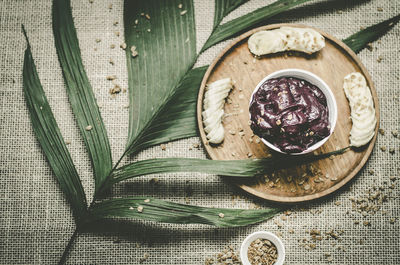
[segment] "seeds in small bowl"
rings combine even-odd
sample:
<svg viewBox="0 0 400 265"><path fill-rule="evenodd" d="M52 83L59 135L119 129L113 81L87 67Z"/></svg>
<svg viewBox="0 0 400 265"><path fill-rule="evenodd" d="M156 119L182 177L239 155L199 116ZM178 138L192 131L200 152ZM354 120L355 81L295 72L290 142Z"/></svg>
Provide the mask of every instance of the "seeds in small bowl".
<svg viewBox="0 0 400 265"><path fill-rule="evenodd" d="M252 265L256 265L260 264L265 265L273 265L277 261L278 255L277 249L275 245L269 240L268 239L258 238L251 243L248 249L248 254L247 252L248 258L249 260Z"/></svg>
<svg viewBox="0 0 400 265"><path fill-rule="evenodd" d="M264 231L259 231L251 234L246 237L243 242L240 249L240 258L243 264L244 265L264 264L283 265L285 258L285 249L282 241L274 234L270 232Z"/></svg>

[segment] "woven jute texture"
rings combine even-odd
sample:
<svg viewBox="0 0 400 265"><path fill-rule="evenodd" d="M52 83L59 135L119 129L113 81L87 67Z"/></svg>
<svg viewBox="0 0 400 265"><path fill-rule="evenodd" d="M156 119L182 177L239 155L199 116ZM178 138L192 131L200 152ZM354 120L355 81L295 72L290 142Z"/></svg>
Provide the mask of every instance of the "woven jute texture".
<svg viewBox="0 0 400 265"><path fill-rule="evenodd" d="M380 40L374 43L372 51L365 49L358 55L372 76L378 93L381 110L381 126L386 133L379 136L375 148L367 164L351 183L332 196L316 202L293 206L287 220L280 215L260 224L242 228L220 229L203 225L176 225L131 221L104 224L95 231L79 235L71 250L67 264L138 264L146 252L150 256L142 264L204 264L207 257L214 257L228 245L238 250L243 239L252 232L260 230L272 231L280 235L286 247L286 264L400 264L400 219L399 180L391 181L389 176L399 177L400 139L391 135L391 130L400 130L399 83L400 26L398 24ZM68 146L83 183L89 202L93 194L93 179L89 160L68 101L55 49L51 23L51 1L0 0L0 7L0 199L0 264L55 264L59 260L66 245L75 228L70 209L47 163L33 132L22 90L22 72L23 54L26 44L21 33L21 22L26 26L41 81L64 138L72 143ZM118 47L123 41L123 1L95 0L92 4L87 0L72 0L73 14L85 67L99 103L110 141L114 163L123 152L128 128L127 93L121 93L112 99L108 92L112 85L105 77L112 74L117 75L119 84L127 87L127 72L124 53L118 48L110 49L112 43ZM184 173L142 177L119 185L114 189L115 196L140 195L205 206L242 208L267 207L270 203L250 197L217 176L198 173ZM270 23L294 22L313 26L342 39L365 27L400 13L400 2L396 0L359 0L321 1L308 3L265 22ZM159 146L141 152L135 159L162 157L186 157L207 158L203 148L190 148L200 140L195 137L170 143L164 152ZM388 199L375 214L364 215L352 209L351 198L362 198L372 186L380 187ZM211 32L213 18L213 0L195 1L198 50ZM224 22L273 2L269 0L252 0L230 14ZM210 49L200 56L197 66L209 64L228 42L224 42ZM324 239L311 242L310 229L320 230ZM156 177L160 180L157 185L150 184L149 180ZM394 148L394 154L389 153L389 148ZM116 65L108 63L111 57ZM118 38L116 31L122 33ZM380 150L383 145L387 151Z"/></svg>

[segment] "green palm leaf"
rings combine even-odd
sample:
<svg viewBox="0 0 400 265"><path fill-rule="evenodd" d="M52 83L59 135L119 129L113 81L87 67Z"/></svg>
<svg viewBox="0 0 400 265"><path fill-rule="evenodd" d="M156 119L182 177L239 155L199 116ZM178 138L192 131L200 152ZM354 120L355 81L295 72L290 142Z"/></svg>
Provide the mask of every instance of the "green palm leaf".
<svg viewBox="0 0 400 265"><path fill-rule="evenodd" d="M62 191L72 207L74 216L78 222L85 214L87 205L86 198L80 179L64 141L50 107L40 82L32 56L29 41L23 28L27 43L27 47L25 51L23 70L23 85L25 97L30 115L33 129L45 155L53 171Z"/></svg>
<svg viewBox="0 0 400 265"><path fill-rule="evenodd" d="M215 29L220 23L224 17L237 8L241 5L248 1L249 0L215 0L215 4L214 23L213 28Z"/></svg>
<svg viewBox="0 0 400 265"><path fill-rule="evenodd" d="M69 0L53 0L53 31L55 40L55 44L59 60L63 73L70 102L79 127L93 165L96 191L101 185L110 173L112 166L112 161L110 148L106 130L101 117L92 88L90 84L83 65L76 33L73 21Z"/></svg>
<svg viewBox="0 0 400 265"><path fill-rule="evenodd" d="M394 17L377 24L376 24L358 32L343 40L344 43L346 44L356 53L360 52L364 48L365 48L367 44L376 40L383 35L397 23L400 19L400 14Z"/></svg>
<svg viewBox="0 0 400 265"><path fill-rule="evenodd" d="M232 37L249 28L269 18L285 11L300 4L310 1L311 0L279 0L267 6L258 9L253 12L247 14L223 24L216 27L204 45L201 51L203 51L216 44L222 41Z"/></svg>
<svg viewBox="0 0 400 265"><path fill-rule="evenodd" d="M127 47L126 52L129 83L130 114L127 150L139 143L153 123L163 108L175 94L178 85L194 63L196 56L196 43L193 2L189 0L183 1L179 0L161 1L157 0L137 1L125 0L124 17L125 36ZM138 53L136 57L131 56L131 46L135 46ZM182 9L177 7L182 4Z"/></svg>
<svg viewBox="0 0 400 265"><path fill-rule="evenodd" d="M189 158L161 158L138 161L124 166L116 170L113 174L111 179L106 184L104 188L106 190L116 183L125 180L145 175L161 173L176 172L198 172L216 174L227 176L242 177L252 177L259 174L271 172L280 169L308 163L335 155L343 154L348 148L348 147L339 150L318 155L298 156L292 156L292 157L277 155L271 158L257 159L233 160L213 160Z"/></svg>
<svg viewBox="0 0 400 265"><path fill-rule="evenodd" d="M162 106L160 110L154 118L151 124L143 132L136 145L131 146L130 153L134 153L145 148L158 144L187 137L197 136L196 106L198 90L200 86L201 81L208 66L196 68L189 71L184 77L181 83L177 87L172 97Z"/></svg>
<svg viewBox="0 0 400 265"><path fill-rule="evenodd" d="M211 208L187 205L170 202L157 199L142 197L134 197L130 198L119 198L102 201L95 204L89 212L94 220L99 219L103 219L109 217L127 217L137 219L154 221L167 223L188 224L204 224L213 225L219 227L230 227L243 226L256 223L270 218L277 214L281 210L273 208L258 210L227 209L221 208Z"/></svg>

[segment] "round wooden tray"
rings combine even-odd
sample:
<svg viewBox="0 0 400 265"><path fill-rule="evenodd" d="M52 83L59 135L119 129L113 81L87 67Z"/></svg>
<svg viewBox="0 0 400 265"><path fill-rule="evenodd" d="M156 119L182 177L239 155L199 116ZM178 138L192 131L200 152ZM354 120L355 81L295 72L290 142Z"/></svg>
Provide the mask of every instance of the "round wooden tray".
<svg viewBox="0 0 400 265"><path fill-rule="evenodd" d="M379 122L379 108L376 90L366 69L352 50L339 40L317 29L325 37L326 46L320 51L312 55L308 55L301 53L286 52L255 59L248 49L247 41L249 36L258 31L278 28L282 26L301 27L307 26L293 24L275 24L254 29L238 37L221 52L209 67L202 81L197 104L197 117L202 141L209 156L216 160L230 160L252 158L260 158L270 156L270 150L255 136L251 136L252 132L248 123L249 117L248 107L251 94L258 83L266 76L275 71L287 68L298 68L312 72L323 78L333 91L338 105L338 119L334 132L328 141L315 152L321 153L329 152L349 145L349 133L351 129L350 109L342 87L344 78L348 74L352 72L360 72L364 75L371 90L375 106L377 119ZM230 181L253 195L272 201L289 203L306 201L316 199L334 192L354 177L367 161L372 151L379 126L378 122L374 137L369 144L358 150L351 149L342 155L317 161L307 165L299 166L277 171L271 174L245 180L233 178ZM225 141L217 147L208 144L204 131L201 113L203 97L206 84L230 76L234 82L234 88L230 93L224 108L227 117L224 119ZM235 132L234 136L228 131Z"/></svg>

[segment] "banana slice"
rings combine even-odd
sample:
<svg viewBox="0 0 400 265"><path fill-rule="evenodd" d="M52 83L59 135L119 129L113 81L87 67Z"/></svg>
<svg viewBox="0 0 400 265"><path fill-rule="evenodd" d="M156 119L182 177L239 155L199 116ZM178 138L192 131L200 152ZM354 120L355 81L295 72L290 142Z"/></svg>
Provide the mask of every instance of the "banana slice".
<svg viewBox="0 0 400 265"><path fill-rule="evenodd" d="M206 132L206 136L210 143L217 144L221 143L224 139L224 128L222 124L222 121L224 114L223 106L224 107L225 100L233 86L231 78L226 78L214 82L208 85L207 84L205 95L204 93L203 107L202 118L203 116L204 131Z"/></svg>
<svg viewBox="0 0 400 265"><path fill-rule="evenodd" d="M375 134L375 128L377 123L372 95L370 90L363 75L359 72L355 72L345 76L343 86L345 94L349 102L351 112L352 128L350 132L350 146L359 147L365 145L372 139Z"/></svg>
<svg viewBox="0 0 400 265"><path fill-rule="evenodd" d="M325 40L323 36L315 30L308 28L281 27L281 28L272 30L255 32L249 39L248 44L249 50L255 55L259 56L274 53L290 50L298 51L311 54L322 49L325 45Z"/></svg>

